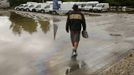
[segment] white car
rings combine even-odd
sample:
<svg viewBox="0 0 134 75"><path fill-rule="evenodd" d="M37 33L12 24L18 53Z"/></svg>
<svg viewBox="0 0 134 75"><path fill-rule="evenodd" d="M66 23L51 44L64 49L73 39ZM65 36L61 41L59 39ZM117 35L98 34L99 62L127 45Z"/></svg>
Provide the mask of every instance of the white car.
<svg viewBox="0 0 134 75"><path fill-rule="evenodd" d="M83 7L81 7L81 10L90 11L93 9L93 6L89 4Z"/></svg>
<svg viewBox="0 0 134 75"><path fill-rule="evenodd" d="M53 5L51 4L47 5L46 4L45 11L47 13L52 13L53 11Z"/></svg>
<svg viewBox="0 0 134 75"><path fill-rule="evenodd" d="M94 11L96 11L101 12L103 7L105 6L103 5L98 5L94 7L93 10Z"/></svg>
<svg viewBox="0 0 134 75"><path fill-rule="evenodd" d="M26 4L27 6L23 8L23 10L28 11L33 11L33 9L39 4L35 2L27 2Z"/></svg>
<svg viewBox="0 0 134 75"><path fill-rule="evenodd" d="M30 6L29 5L28 11L35 12L34 10L37 5L38 4L34 4Z"/></svg>
<svg viewBox="0 0 134 75"><path fill-rule="evenodd" d="M88 11L92 11L94 6L95 6L100 2L96 1L90 1L86 3L84 3L84 6L80 8L83 10Z"/></svg>
<svg viewBox="0 0 134 75"><path fill-rule="evenodd" d="M93 11L102 12L110 10L109 9L109 3L100 3L96 5L93 9Z"/></svg>
<svg viewBox="0 0 134 75"><path fill-rule="evenodd" d="M39 12L45 13L45 7L49 4L44 4L46 3L38 5L34 8L34 11Z"/></svg>
<svg viewBox="0 0 134 75"><path fill-rule="evenodd" d="M41 10L41 5L37 5L33 10L33 11L38 12L39 12L40 8Z"/></svg>
<svg viewBox="0 0 134 75"><path fill-rule="evenodd" d="M17 10L23 10L23 8L27 5L25 4L20 4L20 5L15 7L14 9Z"/></svg>
<svg viewBox="0 0 134 75"><path fill-rule="evenodd" d="M25 4L25 6L21 8L21 10L25 11L29 11L28 10L27 8L31 5L28 4Z"/></svg>
<svg viewBox="0 0 134 75"><path fill-rule="evenodd" d="M66 14L70 12L68 11L74 10L72 8L74 4L70 3L65 3L67 4L61 4L60 9L56 11L57 13L63 15L61 14Z"/></svg>

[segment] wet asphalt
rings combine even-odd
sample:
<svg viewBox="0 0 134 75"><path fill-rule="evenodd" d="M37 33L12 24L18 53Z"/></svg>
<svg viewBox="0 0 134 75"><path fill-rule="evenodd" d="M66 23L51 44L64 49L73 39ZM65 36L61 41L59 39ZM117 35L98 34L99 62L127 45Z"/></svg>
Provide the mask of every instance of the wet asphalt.
<svg viewBox="0 0 134 75"><path fill-rule="evenodd" d="M0 14L0 69L0 75L88 75L96 73L102 69L106 69L114 63L121 59L128 51L133 49L134 41L134 37L133 33L134 29L134 14L120 13L95 13L98 14L93 16L89 15L85 15L87 27L87 31L89 36L88 40L82 37L78 48L78 56L76 57L71 58L72 48L70 39L70 35L65 30L66 16L62 16L45 14L36 13L22 12L18 12L20 11L14 12L2 11Z"/></svg>

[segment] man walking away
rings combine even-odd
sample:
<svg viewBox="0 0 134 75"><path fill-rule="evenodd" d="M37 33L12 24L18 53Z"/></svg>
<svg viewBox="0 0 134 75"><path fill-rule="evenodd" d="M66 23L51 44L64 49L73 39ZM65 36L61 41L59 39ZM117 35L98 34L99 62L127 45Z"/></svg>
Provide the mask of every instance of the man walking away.
<svg viewBox="0 0 134 75"><path fill-rule="evenodd" d="M66 25L66 31L69 32L70 30L70 35L73 48L72 56L77 56L77 50L80 39L81 28L83 27L83 31L86 31L86 27L85 18L83 14L79 11L78 6L79 5L74 4L73 7L73 11L70 11L68 14Z"/></svg>

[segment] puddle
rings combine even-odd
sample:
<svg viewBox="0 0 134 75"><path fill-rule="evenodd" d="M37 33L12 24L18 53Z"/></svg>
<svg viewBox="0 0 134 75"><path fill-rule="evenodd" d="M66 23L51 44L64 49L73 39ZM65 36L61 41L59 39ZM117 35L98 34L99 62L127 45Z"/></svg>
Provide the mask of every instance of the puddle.
<svg viewBox="0 0 134 75"><path fill-rule="evenodd" d="M29 33L30 34L31 34L38 31L39 30L38 27L43 31L41 32L47 33L50 29L50 25L49 21L37 20L26 17L24 17L15 13L11 13L10 20L12 23L10 26L10 28L14 34L22 35L20 34L24 32L24 31Z"/></svg>
<svg viewBox="0 0 134 75"><path fill-rule="evenodd" d="M94 17L86 16L87 20L87 30L89 33L89 39L85 39L81 38L82 40L79 49L79 59L69 59L72 48L71 46L69 34L66 33L65 29L66 17L62 16L62 17L57 16L55 17L50 16L46 17L44 17L48 14L39 14L35 15L35 13L30 13L30 14L27 12L23 13L12 13L8 12L11 14L3 16L0 16L0 58L1 56L0 65L0 71L1 75L54 75L87 75L89 71L93 72L103 67L112 61L112 59L116 58L115 54L111 54L115 52L122 54L126 52L127 49L131 47L131 45L127 44L115 44L111 39L115 38L119 38L119 39L123 38L120 36L129 36L123 31L131 30L132 33L132 26L133 25L128 25L131 26L130 28L124 29L121 25L129 24L129 23L133 24L133 21L130 21L129 20L134 18L126 18L122 20L118 21L115 21L123 17L121 15L119 16L109 14L102 15L98 17ZM133 40L133 38L129 38L128 40ZM126 21L126 20L129 22L122 23L122 22ZM8 68L8 72L4 71ZM83 58L84 62L80 60ZM89 68L84 70L83 68L87 68L85 67ZM70 67L67 70L66 67ZM38 74L35 73L35 69L36 71ZM120 30L122 32L117 32ZM115 28L115 32L114 34L114 30ZM18 62L19 59L19 64ZM7 62L9 63L4 63ZM91 70L88 69L90 68Z"/></svg>

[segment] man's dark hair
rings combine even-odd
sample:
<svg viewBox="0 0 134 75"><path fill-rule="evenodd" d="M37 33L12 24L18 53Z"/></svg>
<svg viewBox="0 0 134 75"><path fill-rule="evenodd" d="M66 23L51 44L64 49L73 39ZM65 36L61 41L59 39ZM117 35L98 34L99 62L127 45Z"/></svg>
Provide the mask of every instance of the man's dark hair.
<svg viewBox="0 0 134 75"><path fill-rule="evenodd" d="M78 5L74 4L72 8L74 9L72 10L78 10Z"/></svg>

